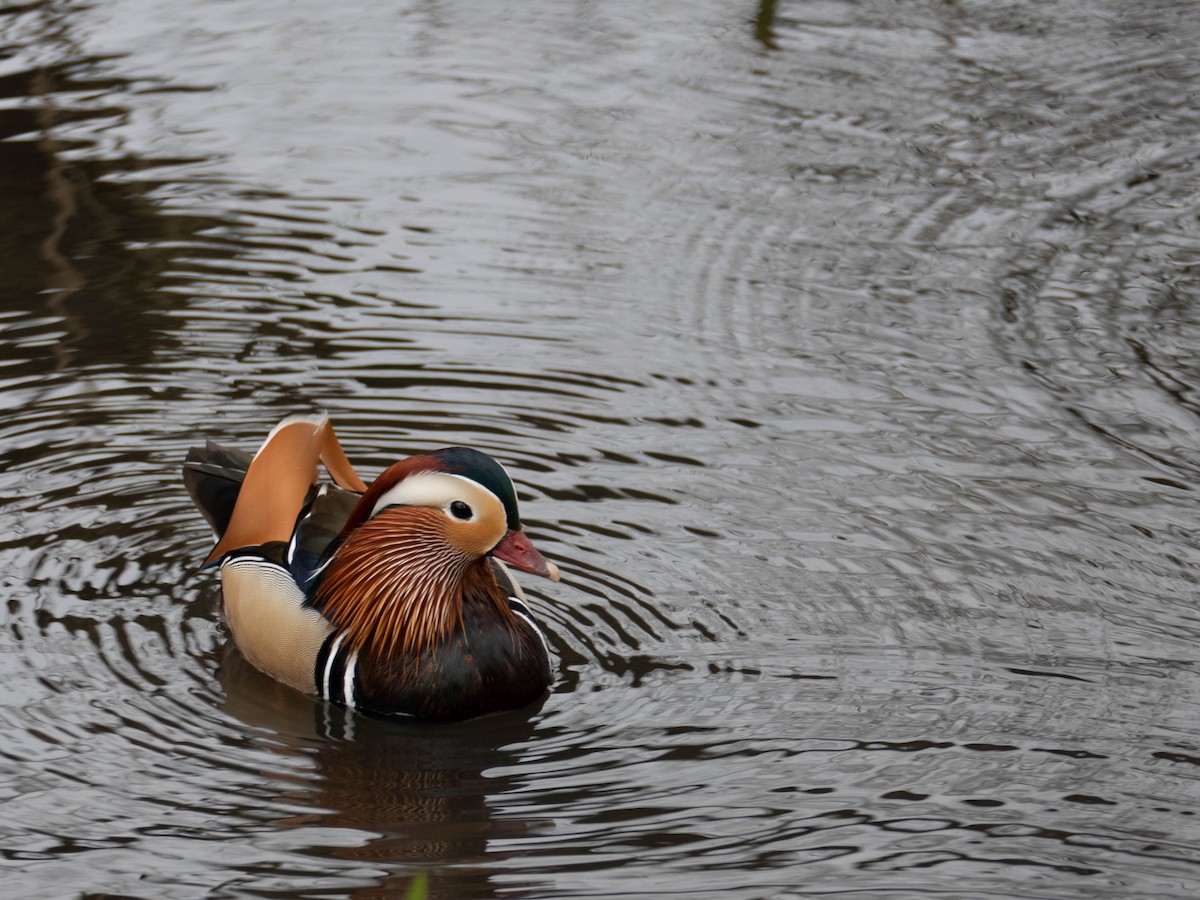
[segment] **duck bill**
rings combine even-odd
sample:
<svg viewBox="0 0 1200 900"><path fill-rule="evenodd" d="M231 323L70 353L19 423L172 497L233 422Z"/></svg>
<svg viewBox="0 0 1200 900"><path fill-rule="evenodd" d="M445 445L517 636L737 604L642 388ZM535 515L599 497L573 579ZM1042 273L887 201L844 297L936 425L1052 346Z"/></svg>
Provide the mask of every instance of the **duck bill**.
<svg viewBox="0 0 1200 900"><path fill-rule="evenodd" d="M492 555L517 569L547 578L555 582L559 581L559 571L557 566L544 558L522 531L509 531L493 550Z"/></svg>

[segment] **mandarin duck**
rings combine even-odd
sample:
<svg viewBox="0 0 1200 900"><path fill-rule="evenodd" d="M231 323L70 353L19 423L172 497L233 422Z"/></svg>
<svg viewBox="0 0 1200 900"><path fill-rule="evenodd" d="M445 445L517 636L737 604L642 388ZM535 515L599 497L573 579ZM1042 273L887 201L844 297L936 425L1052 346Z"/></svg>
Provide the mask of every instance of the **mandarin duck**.
<svg viewBox="0 0 1200 900"><path fill-rule="evenodd" d="M551 682L548 646L508 566L558 581L558 569L542 557L522 530L513 483L498 462L480 451L454 446L395 462L368 487L352 468L326 416L293 416L277 425L254 456L210 442L187 453L183 476L190 495L213 528L218 540L203 567L219 566L224 615L236 646L256 668L290 687L365 713L441 719L463 719L528 705L544 695ZM333 483L318 484L318 461L323 464Z"/></svg>

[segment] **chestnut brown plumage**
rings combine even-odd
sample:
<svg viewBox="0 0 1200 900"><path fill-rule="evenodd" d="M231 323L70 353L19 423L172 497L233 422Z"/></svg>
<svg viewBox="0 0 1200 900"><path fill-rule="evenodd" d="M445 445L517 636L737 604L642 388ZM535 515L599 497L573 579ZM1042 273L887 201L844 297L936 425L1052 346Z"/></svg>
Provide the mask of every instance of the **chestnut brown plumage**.
<svg viewBox="0 0 1200 900"><path fill-rule="evenodd" d="M490 569L486 559L469 559L455 549L446 536L446 520L440 511L415 506L386 509L354 529L342 542L322 576L313 603L338 631L345 632L347 648L362 651L370 645L370 653L386 656L399 652L414 653L435 645L461 626L464 584L469 568ZM512 613L497 586L497 614L511 619Z"/></svg>

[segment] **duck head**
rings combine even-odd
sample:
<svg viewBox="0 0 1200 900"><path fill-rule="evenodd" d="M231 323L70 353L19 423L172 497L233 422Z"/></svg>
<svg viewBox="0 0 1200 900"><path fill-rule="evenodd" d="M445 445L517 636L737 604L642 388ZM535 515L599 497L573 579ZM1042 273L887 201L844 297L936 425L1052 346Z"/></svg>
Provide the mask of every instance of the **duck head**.
<svg viewBox="0 0 1200 900"><path fill-rule="evenodd" d="M558 569L537 551L522 530L515 491L507 472L490 456L470 448L452 447L404 460L386 469L363 495L345 524L315 588L314 603L355 647L374 646L379 652L416 651L439 640L461 623L463 601L468 597L492 599L502 615L507 613L506 592L497 584L489 558L500 560L517 569L558 581Z"/></svg>

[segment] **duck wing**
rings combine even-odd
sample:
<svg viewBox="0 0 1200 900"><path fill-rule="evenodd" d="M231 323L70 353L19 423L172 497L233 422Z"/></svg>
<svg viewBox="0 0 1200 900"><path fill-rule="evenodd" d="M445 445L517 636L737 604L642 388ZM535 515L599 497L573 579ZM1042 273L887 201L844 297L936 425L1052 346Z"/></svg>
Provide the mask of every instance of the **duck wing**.
<svg viewBox="0 0 1200 900"><path fill-rule="evenodd" d="M301 511L314 501L319 462L323 464L336 484L346 491L361 493L367 489L345 456L327 416L292 416L279 423L254 456L209 442L204 448L192 448L184 465L184 478L192 498L218 534L218 542L204 563L213 563L232 550L275 542L290 543Z"/></svg>

